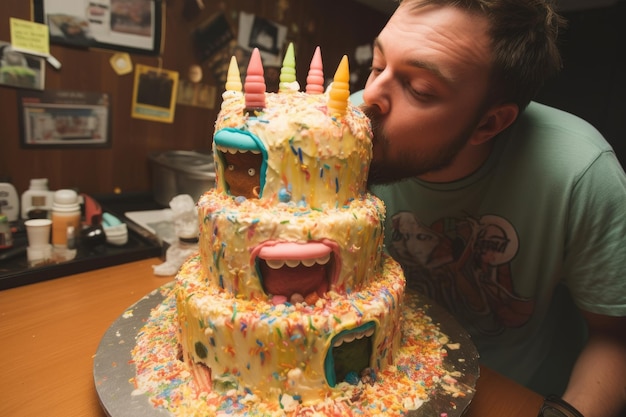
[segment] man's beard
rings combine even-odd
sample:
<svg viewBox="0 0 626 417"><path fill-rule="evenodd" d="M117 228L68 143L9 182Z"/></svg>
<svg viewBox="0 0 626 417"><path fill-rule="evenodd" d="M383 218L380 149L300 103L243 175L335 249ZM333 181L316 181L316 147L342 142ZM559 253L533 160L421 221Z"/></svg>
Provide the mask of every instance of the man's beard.
<svg viewBox="0 0 626 417"><path fill-rule="evenodd" d="M374 157L370 165L367 186L393 183L443 169L449 166L460 151L466 145L469 130L460 135L445 147L427 154L414 154L410 152L397 152L391 160L389 152L392 146L391 141L384 133L382 123L383 117L375 106L365 106L362 111L370 118L373 132L373 149ZM419 136L419 126L416 126L415 135Z"/></svg>

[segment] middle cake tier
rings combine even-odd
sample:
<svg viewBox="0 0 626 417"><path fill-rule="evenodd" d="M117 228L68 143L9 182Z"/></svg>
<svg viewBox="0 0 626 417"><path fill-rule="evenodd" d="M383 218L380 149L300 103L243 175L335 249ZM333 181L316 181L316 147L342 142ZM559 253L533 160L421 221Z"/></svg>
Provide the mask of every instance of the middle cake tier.
<svg viewBox="0 0 626 417"><path fill-rule="evenodd" d="M275 204L254 199L237 199L212 190L205 193L198 201L198 212L200 228L200 253L208 282L241 298L263 300L276 304L305 302L313 305L317 299L324 298L328 291L344 294L361 288L379 275L382 267L384 206L381 200L368 193L338 208L315 209L292 202Z"/></svg>

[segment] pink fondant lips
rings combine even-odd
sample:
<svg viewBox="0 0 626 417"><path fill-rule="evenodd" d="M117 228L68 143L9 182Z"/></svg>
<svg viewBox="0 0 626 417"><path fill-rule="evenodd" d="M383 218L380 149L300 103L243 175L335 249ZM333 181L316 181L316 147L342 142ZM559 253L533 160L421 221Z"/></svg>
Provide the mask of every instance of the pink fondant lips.
<svg viewBox="0 0 626 417"><path fill-rule="evenodd" d="M295 303L320 298L329 289L336 262L331 245L319 242L297 243L282 242L262 244L256 255L257 265L261 274L262 284L266 294L271 295L274 303L290 302Z"/></svg>

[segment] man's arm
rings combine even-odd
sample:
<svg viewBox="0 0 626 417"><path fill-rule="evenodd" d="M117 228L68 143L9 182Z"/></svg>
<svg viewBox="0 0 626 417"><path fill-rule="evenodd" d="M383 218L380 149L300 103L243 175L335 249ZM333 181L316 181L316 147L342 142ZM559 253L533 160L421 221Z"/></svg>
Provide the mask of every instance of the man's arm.
<svg viewBox="0 0 626 417"><path fill-rule="evenodd" d="M617 417L620 411L626 410L626 317L612 317L586 312L582 312L589 326L589 340L576 362L566 391L562 398L574 406L586 417Z"/></svg>

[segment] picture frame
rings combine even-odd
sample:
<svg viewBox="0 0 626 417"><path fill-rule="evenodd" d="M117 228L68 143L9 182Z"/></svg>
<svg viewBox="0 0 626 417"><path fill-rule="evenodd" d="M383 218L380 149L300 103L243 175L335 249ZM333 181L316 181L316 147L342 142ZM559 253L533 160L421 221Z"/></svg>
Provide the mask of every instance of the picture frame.
<svg viewBox="0 0 626 417"><path fill-rule="evenodd" d="M163 0L32 0L34 21L48 25L49 30L50 42L63 45L88 48L92 47L151 55L158 55L161 51L162 26L164 17L163 8Z"/></svg>
<svg viewBox="0 0 626 417"><path fill-rule="evenodd" d="M22 53L14 50L9 42L0 41L0 85L12 87L39 90L43 90L45 85L45 62L44 58L33 55Z"/></svg>
<svg viewBox="0 0 626 417"><path fill-rule="evenodd" d="M105 93L54 90L36 91L23 90L18 92L18 111L21 134L21 147L26 148L70 148L93 147L110 147L110 102L109 95Z"/></svg>
<svg viewBox="0 0 626 417"><path fill-rule="evenodd" d="M137 64L135 67L135 73L133 93L131 108L131 116L135 118L159 122L172 123L174 119L179 78L179 72L168 70L158 67Z"/></svg>

